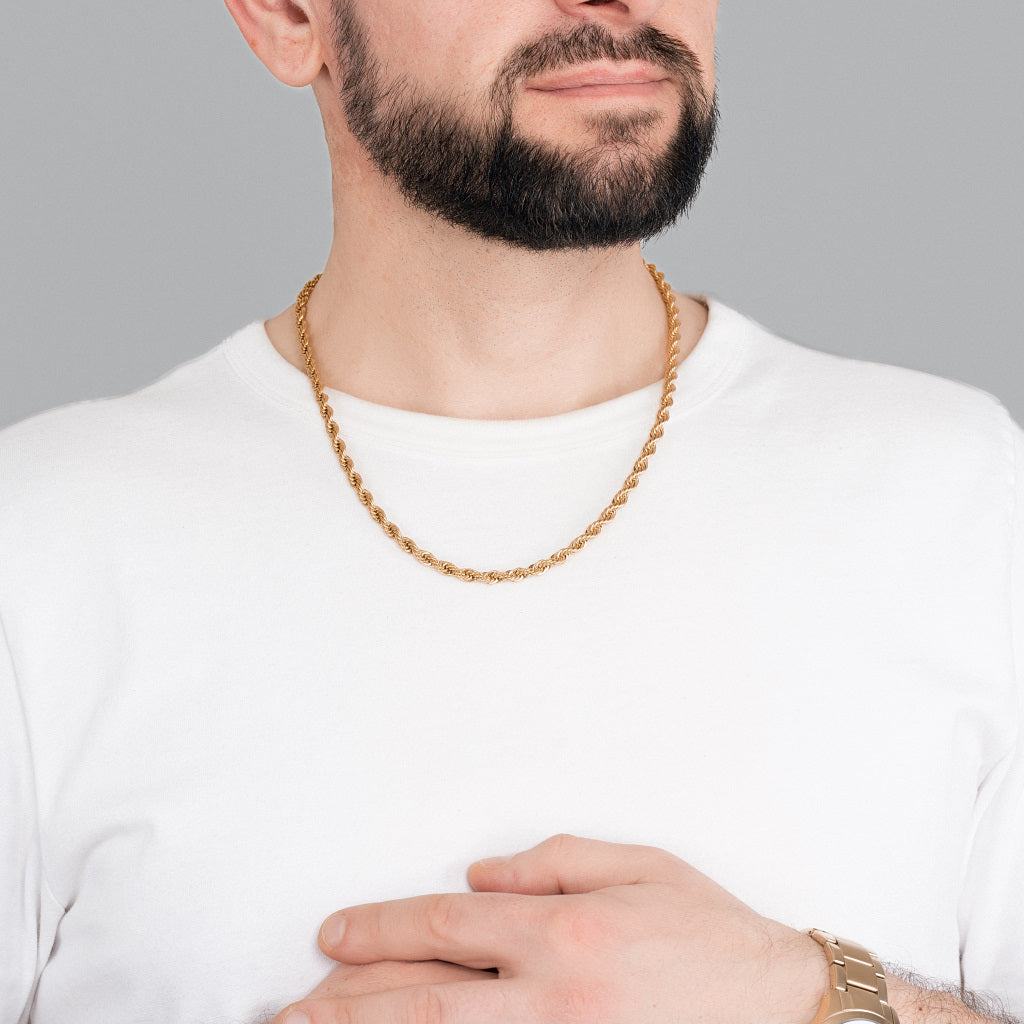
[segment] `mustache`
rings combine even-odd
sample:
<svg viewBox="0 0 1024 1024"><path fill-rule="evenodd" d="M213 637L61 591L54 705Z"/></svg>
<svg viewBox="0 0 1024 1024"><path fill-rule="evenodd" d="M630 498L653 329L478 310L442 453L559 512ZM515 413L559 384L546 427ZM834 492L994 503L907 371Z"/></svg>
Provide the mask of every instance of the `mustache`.
<svg viewBox="0 0 1024 1024"><path fill-rule="evenodd" d="M683 41L673 38L651 26L644 26L627 36L617 37L595 21L579 25L567 33L548 34L520 45L507 57L493 85L494 100L509 97L517 84L536 75L576 64L606 60L619 62L642 61L658 66L683 83L691 91L700 92L703 70L699 58Z"/></svg>

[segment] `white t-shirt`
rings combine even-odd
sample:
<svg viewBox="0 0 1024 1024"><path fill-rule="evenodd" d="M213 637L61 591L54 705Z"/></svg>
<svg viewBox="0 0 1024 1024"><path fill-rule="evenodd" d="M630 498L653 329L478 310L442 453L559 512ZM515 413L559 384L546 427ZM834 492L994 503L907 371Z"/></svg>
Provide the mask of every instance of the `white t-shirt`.
<svg viewBox="0 0 1024 1024"><path fill-rule="evenodd" d="M306 378L278 356L258 323L139 394L52 411L0 434L0 1020L42 1024L156 1022L250 1024L311 990L332 966L315 945L325 915L353 903L463 888L471 860L521 850L556 832L661 846L689 861L768 917L845 935L926 974L1000 992L1019 1013L1024 1007L1024 744L1020 733L1024 620L1024 441L1003 409L985 394L918 373L846 360L796 347L713 301L706 333L682 367L670 421L639 487L604 533L566 564L527 582L487 587L444 578L402 553L366 514L337 465ZM344 438L376 501L424 548L473 568L507 568L552 553L593 520L624 480L656 415L657 385L575 413L526 422L466 421L400 411L330 394Z"/></svg>

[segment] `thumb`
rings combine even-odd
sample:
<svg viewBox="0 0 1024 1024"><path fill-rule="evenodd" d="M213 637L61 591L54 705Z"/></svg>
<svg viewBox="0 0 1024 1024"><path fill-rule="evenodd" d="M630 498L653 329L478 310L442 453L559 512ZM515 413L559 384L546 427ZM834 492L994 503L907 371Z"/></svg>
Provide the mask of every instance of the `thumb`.
<svg viewBox="0 0 1024 1024"><path fill-rule="evenodd" d="M609 843L567 835L558 835L514 856L478 861L469 868L468 879L474 891L501 892L531 895L580 894L614 886L669 880L685 865L667 852L650 847Z"/></svg>

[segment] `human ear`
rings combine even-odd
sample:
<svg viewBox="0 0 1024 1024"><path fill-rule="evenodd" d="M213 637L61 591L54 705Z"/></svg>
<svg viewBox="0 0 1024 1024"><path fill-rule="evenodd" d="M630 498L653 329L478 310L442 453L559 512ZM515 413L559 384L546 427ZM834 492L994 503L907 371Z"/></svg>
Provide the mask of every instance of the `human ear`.
<svg viewBox="0 0 1024 1024"><path fill-rule="evenodd" d="M310 0L225 0L225 4L250 47L275 77L287 85L301 87L311 84L317 77L324 63L324 53L319 26L315 19Z"/></svg>

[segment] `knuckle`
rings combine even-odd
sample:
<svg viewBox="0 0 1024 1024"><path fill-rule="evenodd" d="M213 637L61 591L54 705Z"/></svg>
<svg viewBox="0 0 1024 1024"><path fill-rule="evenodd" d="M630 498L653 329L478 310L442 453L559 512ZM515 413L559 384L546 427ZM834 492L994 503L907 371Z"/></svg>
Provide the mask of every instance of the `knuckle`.
<svg viewBox="0 0 1024 1024"><path fill-rule="evenodd" d="M612 914L594 901L585 902L573 900L553 910L548 925L549 936L563 955L571 956L576 951L590 952L610 949L616 944L618 928Z"/></svg>
<svg viewBox="0 0 1024 1024"><path fill-rule="evenodd" d="M354 1024L355 1017L349 1005L343 1001L337 1001L329 1003L320 1003L323 1007L330 1006L330 1014L326 1017L321 1013L316 1012L317 1008L306 1005L304 1009L314 1024L350 1024Z"/></svg>
<svg viewBox="0 0 1024 1024"><path fill-rule="evenodd" d="M439 986L429 985L417 989L410 1000L408 1024L443 1024L447 1017L446 1008L446 1001Z"/></svg>
<svg viewBox="0 0 1024 1024"><path fill-rule="evenodd" d="M555 856L571 855L571 854L581 841L578 837L568 833L560 833L549 838L542 843L541 847Z"/></svg>
<svg viewBox="0 0 1024 1024"><path fill-rule="evenodd" d="M641 868L643 880L650 880L663 877L669 874L677 872L682 862L672 854L662 849L649 846L638 847L638 858Z"/></svg>
<svg viewBox="0 0 1024 1024"><path fill-rule="evenodd" d="M450 939L458 923L458 903L448 895L437 895L425 898L422 905L423 923L431 939L437 942L443 943Z"/></svg>
<svg viewBox="0 0 1024 1024"><path fill-rule="evenodd" d="M629 845L621 848L623 852L623 870L629 874L629 883L638 884L669 881L680 877L680 872L688 866L672 853L658 847L642 845Z"/></svg>

